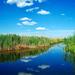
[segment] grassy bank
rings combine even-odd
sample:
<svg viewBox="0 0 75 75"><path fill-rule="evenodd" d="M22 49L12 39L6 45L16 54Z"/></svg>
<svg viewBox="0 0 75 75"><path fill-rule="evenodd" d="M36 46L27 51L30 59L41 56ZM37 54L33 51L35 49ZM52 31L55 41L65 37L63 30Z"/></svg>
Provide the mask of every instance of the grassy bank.
<svg viewBox="0 0 75 75"><path fill-rule="evenodd" d="M43 52L49 50L47 49L54 45L62 42L62 39L56 38L49 38L45 37L31 36L21 36L14 34L8 34L6 35L0 35L0 62L13 61L14 61L24 56L29 56L39 54Z"/></svg>
<svg viewBox="0 0 75 75"><path fill-rule="evenodd" d="M66 45L65 50L68 51L75 53L75 35L71 36L67 38L64 39L64 44Z"/></svg>
<svg viewBox="0 0 75 75"><path fill-rule="evenodd" d="M41 48L48 47L57 43L60 43L61 41L61 39L55 38L57 39L52 39L45 37L32 36L28 37L30 36L21 36L14 34L9 34L7 35L0 35L0 51L5 50L21 50L29 48Z"/></svg>

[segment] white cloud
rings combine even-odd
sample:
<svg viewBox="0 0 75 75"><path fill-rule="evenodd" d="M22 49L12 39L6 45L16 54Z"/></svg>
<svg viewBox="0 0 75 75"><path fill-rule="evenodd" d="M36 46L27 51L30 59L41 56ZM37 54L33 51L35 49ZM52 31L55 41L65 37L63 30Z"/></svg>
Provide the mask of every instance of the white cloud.
<svg viewBox="0 0 75 75"><path fill-rule="evenodd" d="M16 4L17 6L18 7L23 8L21 7L32 6L33 4L33 0L7 0L7 3L10 4Z"/></svg>
<svg viewBox="0 0 75 75"><path fill-rule="evenodd" d="M66 14L62 13L60 15L64 16Z"/></svg>
<svg viewBox="0 0 75 75"><path fill-rule="evenodd" d="M36 13L43 15L47 15L51 13L50 12L42 9L41 10Z"/></svg>
<svg viewBox="0 0 75 75"><path fill-rule="evenodd" d="M35 25L38 23L34 21L23 21L22 24L25 25L32 25L30 26Z"/></svg>
<svg viewBox="0 0 75 75"><path fill-rule="evenodd" d="M10 4L16 4L16 6L22 8L22 7L31 6L35 3L34 2L42 3L42 2L46 0L7 0L7 3Z"/></svg>
<svg viewBox="0 0 75 75"><path fill-rule="evenodd" d="M26 20L24 21L28 20L26 21L29 21L33 20L27 17L20 18L21 22L22 21Z"/></svg>
<svg viewBox="0 0 75 75"><path fill-rule="evenodd" d="M16 3L16 0L7 0L8 5L9 4L13 4Z"/></svg>
<svg viewBox="0 0 75 75"><path fill-rule="evenodd" d="M33 7L35 8L26 9L26 12L32 12L34 10L38 10L40 8L38 7Z"/></svg>
<svg viewBox="0 0 75 75"><path fill-rule="evenodd" d="M46 0L38 0L39 3L41 3L45 1Z"/></svg>
<svg viewBox="0 0 75 75"><path fill-rule="evenodd" d="M31 1L27 2L23 0L20 0L16 3L17 7L21 7L22 9L22 7L31 6L33 5L33 2Z"/></svg>
<svg viewBox="0 0 75 75"><path fill-rule="evenodd" d="M17 23L18 27L19 26L23 25L21 23Z"/></svg>
<svg viewBox="0 0 75 75"><path fill-rule="evenodd" d="M46 28L44 27L37 27L36 30L46 30Z"/></svg>
<svg viewBox="0 0 75 75"><path fill-rule="evenodd" d="M21 26L19 25L23 25L26 26L24 25L32 26L37 24L38 23L32 20L33 19L26 17L22 17L24 18L20 18L20 21L22 22L16 24L18 25Z"/></svg>
<svg viewBox="0 0 75 75"><path fill-rule="evenodd" d="M40 3L41 3L47 0L34 0Z"/></svg>

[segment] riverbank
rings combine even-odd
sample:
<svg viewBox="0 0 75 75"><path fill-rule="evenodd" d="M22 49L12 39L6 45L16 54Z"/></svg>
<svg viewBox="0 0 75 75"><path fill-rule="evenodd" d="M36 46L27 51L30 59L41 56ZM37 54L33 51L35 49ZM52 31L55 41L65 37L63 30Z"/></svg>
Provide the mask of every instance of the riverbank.
<svg viewBox="0 0 75 75"><path fill-rule="evenodd" d="M40 50L41 48L41 50L51 47L49 46L45 46L41 45L43 46L39 45L41 46L26 46L19 48L14 49L16 50L0 50L0 54L4 54L15 53L20 53L33 51Z"/></svg>
<svg viewBox="0 0 75 75"><path fill-rule="evenodd" d="M64 39L65 49L66 51L71 52L75 54L75 35L74 35L72 36L71 36L67 38Z"/></svg>
<svg viewBox="0 0 75 75"><path fill-rule="evenodd" d="M51 39L53 38L44 37L32 36L21 36L14 34L8 34L4 35L0 35L0 53L6 52L4 53L9 52L9 53L14 52L18 52L19 50L19 52L23 50L26 51L24 50L31 49L31 50L34 49L40 49L47 48L54 45L54 44L58 44L58 43L62 42L62 39L56 38Z"/></svg>

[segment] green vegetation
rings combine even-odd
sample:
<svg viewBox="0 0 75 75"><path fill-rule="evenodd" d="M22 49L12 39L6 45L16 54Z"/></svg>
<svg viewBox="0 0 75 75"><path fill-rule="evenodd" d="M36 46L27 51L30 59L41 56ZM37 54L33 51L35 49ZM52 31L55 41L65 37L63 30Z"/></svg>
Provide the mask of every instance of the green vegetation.
<svg viewBox="0 0 75 75"><path fill-rule="evenodd" d="M74 35L72 36L71 36L67 38L64 39L64 44L66 45L65 50L75 53L75 35Z"/></svg>
<svg viewBox="0 0 75 75"><path fill-rule="evenodd" d="M8 50L15 49L15 46L18 44L20 44L20 36L14 35L9 35L11 34L7 35L0 35L0 50Z"/></svg>
<svg viewBox="0 0 75 75"><path fill-rule="evenodd" d="M0 50L19 50L29 48L37 48L46 47L47 46L48 47L54 44L61 42L61 39L52 39L45 37L29 36L31 37L27 36L21 36L14 34L9 34L7 35L0 35Z"/></svg>
<svg viewBox="0 0 75 75"><path fill-rule="evenodd" d="M38 54L43 52L47 50L48 50L48 48L58 43L62 42L62 39L56 38L52 39L52 38L43 37L33 36L21 36L14 34L8 34L4 35L0 35L0 62L10 61L14 61L24 56L29 56Z"/></svg>
<svg viewBox="0 0 75 75"><path fill-rule="evenodd" d="M65 49L66 53L65 54L65 60L71 63L75 66L75 35L74 35L72 36L71 36L67 38L64 39ZM75 68L75 67L74 66L74 68Z"/></svg>

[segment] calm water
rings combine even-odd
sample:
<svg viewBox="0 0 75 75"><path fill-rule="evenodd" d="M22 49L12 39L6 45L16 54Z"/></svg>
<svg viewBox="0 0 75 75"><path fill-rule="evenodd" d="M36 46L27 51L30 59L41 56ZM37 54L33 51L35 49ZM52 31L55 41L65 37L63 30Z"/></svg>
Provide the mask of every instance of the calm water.
<svg viewBox="0 0 75 75"><path fill-rule="evenodd" d="M74 62L75 64L75 59L74 55L69 52L65 52L63 49L64 47L61 43L60 45L56 45L53 47L49 49L45 52L38 54L39 55L24 57L23 55L23 57L19 59L14 62L13 61L11 62L1 62L0 65L0 75L75 75L75 69L74 69L75 67Z"/></svg>

